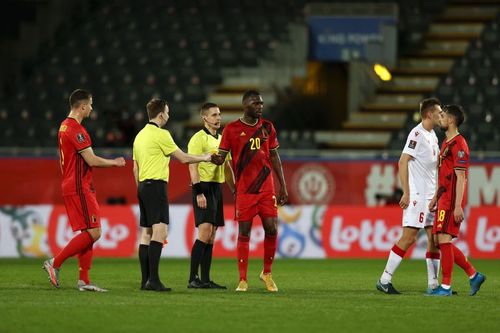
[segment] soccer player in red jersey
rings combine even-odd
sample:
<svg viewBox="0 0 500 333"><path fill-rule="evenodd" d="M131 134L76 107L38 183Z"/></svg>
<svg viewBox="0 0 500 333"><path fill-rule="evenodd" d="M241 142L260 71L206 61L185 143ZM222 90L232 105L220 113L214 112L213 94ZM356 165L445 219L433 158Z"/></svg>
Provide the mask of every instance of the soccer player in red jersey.
<svg viewBox="0 0 500 333"><path fill-rule="evenodd" d="M256 215L260 216L265 233L264 248L264 267L259 278L264 282L268 291L279 291L272 278L271 267L275 256L277 237L277 207L286 203L288 196L280 158L277 150L279 146L273 124L269 121L262 118L264 104L261 94L256 91L247 91L243 96L242 100L244 113L241 118L228 124L223 131L218 154L212 156L212 163L220 165L224 162L226 156L230 151L232 158L232 167L235 178L235 202L236 208L235 217L239 224L239 234L237 242L237 255L240 281L236 291L248 291L247 275L250 235L253 219ZM280 189L276 197L272 170L276 173L280 185Z"/></svg>
<svg viewBox="0 0 500 333"><path fill-rule="evenodd" d="M62 184L62 191L69 222L74 232L80 231L55 257L45 261L43 267L48 274L50 283L56 287L60 287L58 275L61 266L67 258L78 254L79 278L77 286L80 291L98 291L102 292L107 290L98 287L90 282L89 277L93 254L93 245L101 236L99 209L92 180L92 167L125 167L125 161L123 157L112 159L106 159L96 156L92 149L92 142L87 132L81 123L84 118L88 118L92 110L92 95L87 91L78 88L69 96L70 111L69 115L61 124L59 129L58 140L60 159L60 165L63 177Z"/></svg>
<svg viewBox="0 0 500 333"><path fill-rule="evenodd" d="M436 211L436 219L433 226L433 233L435 237L435 243L439 245L441 254L442 284L429 295L436 296L452 296L451 280L454 262L463 269L470 279L470 296L475 295L479 290L486 277L475 269L459 248L450 241L458 236L461 223L464 221L464 215L463 206L466 201L465 198L468 168L469 164L469 150L466 140L458 131L459 126L463 123L465 116L463 108L458 105L445 105L440 115L440 127L446 133L446 137L441 147L439 159L438 186L435 195L429 204L429 209Z"/></svg>

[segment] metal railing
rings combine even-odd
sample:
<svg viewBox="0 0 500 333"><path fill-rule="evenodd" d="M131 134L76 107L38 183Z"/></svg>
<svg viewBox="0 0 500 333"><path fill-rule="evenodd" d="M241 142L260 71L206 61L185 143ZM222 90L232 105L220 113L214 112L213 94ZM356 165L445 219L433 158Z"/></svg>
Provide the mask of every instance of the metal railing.
<svg viewBox="0 0 500 333"><path fill-rule="evenodd" d="M402 151L396 150L329 150L309 149L305 150L297 149L279 149L280 156L284 159L294 159L331 160L394 160L400 157ZM33 148L23 147L0 147L0 158L58 158L58 152L56 147ZM123 156L128 159L132 159L132 148L126 147L122 148L94 148L97 155L106 157ZM500 161L500 151L472 151L471 158L476 161L486 161L495 160Z"/></svg>

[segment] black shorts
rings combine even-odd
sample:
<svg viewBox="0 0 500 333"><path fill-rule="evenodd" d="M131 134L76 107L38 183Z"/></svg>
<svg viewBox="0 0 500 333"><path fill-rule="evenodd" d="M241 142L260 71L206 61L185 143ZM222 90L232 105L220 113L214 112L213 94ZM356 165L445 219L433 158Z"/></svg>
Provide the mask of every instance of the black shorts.
<svg viewBox="0 0 500 333"><path fill-rule="evenodd" d="M193 192L193 202L195 222L196 227L203 223L209 223L217 227L224 226L224 218L222 188L222 184L215 182L201 182L201 187L207 201L207 208L203 209L199 208L197 202L195 194Z"/></svg>
<svg viewBox="0 0 500 333"><path fill-rule="evenodd" d="M138 198L140 210L140 227L152 227L153 224L162 223L169 224L169 209L167 193L167 182L160 180L145 180L140 182L138 188Z"/></svg>

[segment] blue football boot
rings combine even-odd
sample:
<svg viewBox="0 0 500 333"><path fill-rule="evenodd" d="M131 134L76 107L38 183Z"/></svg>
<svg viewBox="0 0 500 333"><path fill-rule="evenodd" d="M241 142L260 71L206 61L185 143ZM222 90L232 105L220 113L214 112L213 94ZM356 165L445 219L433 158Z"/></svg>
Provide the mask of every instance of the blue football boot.
<svg viewBox="0 0 500 333"><path fill-rule="evenodd" d="M485 282L486 278L482 273L478 272L476 272L475 276L471 279L470 280L470 290L469 294L470 296L474 296L480 289L481 285Z"/></svg>

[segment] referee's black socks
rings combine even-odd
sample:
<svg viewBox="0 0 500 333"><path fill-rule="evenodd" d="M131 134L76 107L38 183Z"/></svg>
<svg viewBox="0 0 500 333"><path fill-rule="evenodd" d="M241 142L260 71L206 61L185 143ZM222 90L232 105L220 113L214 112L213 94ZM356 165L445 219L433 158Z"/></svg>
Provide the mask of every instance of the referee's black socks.
<svg viewBox="0 0 500 333"><path fill-rule="evenodd" d="M139 246L139 252L138 252L141 269L142 278L141 282L141 286L143 289L145 285L149 278L149 245L141 244Z"/></svg>
<svg viewBox="0 0 500 333"><path fill-rule="evenodd" d="M203 256L206 249L207 244L198 239L197 238L195 242L193 245L191 255L191 267L189 280L190 282L194 280L195 280L198 275L198 268L200 265L201 260L202 262L202 256Z"/></svg>
<svg viewBox="0 0 500 333"><path fill-rule="evenodd" d="M159 273L159 264L162 250L163 246L163 243L151 240L149 247L148 255L149 253L149 278L150 282L160 282Z"/></svg>
<svg viewBox="0 0 500 333"><path fill-rule="evenodd" d="M204 253L203 253L201 261L201 278L202 282L206 283L210 282L210 271L212 259L213 245L214 244L206 244Z"/></svg>

